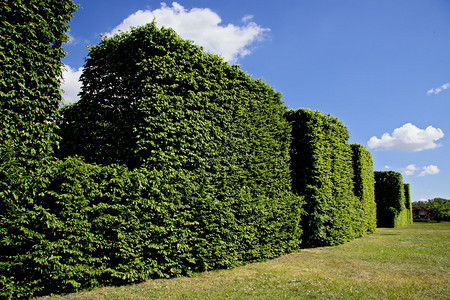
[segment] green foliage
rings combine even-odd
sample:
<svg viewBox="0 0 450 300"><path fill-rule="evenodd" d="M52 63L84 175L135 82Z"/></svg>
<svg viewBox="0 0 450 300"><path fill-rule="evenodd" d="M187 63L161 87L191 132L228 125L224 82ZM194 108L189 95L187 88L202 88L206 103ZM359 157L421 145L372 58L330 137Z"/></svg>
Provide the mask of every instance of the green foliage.
<svg viewBox="0 0 450 300"><path fill-rule="evenodd" d="M83 87L81 101L64 108L59 133L62 137L61 148L55 152L62 160L47 158L37 163L33 169L25 169L11 161L1 165L1 205L6 208L1 213L0 252L1 296L27 297L54 292L65 292L101 285L129 283L155 277L171 277L194 272L228 267L278 256L299 248L302 199L292 193L289 171L289 150L290 126L283 116L285 109L279 94L259 80L255 80L235 66L230 66L217 56L204 53L200 48L180 39L172 30L158 28L153 23L105 40L91 48L82 77ZM89 163L85 162L73 155L83 156Z"/></svg>
<svg viewBox="0 0 450 300"><path fill-rule="evenodd" d="M24 1L0 0L0 166L1 225L0 229L1 249L0 298L27 297L30 292L40 290L32 283L41 279L33 271L33 261L27 253L21 256L27 263L18 258L23 248L27 249L40 239L40 235L31 230L37 218L45 218L45 212L39 210L29 198L35 194L24 196L24 202L17 202L22 195L45 182L35 170L52 152L52 146L57 144L58 140L54 132L61 97L59 89L62 65L61 59L65 54L61 44L69 39L65 33L68 28L68 23L77 6L71 0ZM30 275L27 282L23 282L20 274ZM17 243L11 240L17 238ZM2 245L8 245L7 249Z"/></svg>
<svg viewBox="0 0 450 300"><path fill-rule="evenodd" d="M62 67L61 59L65 54L61 44L69 39L65 33L68 28L68 23L77 6L70 0L25 1L0 0L0 97L1 101L0 112L0 161L16 159L25 164L30 164L51 154L51 145L57 143L57 138L53 133L59 105L61 98L59 87Z"/></svg>
<svg viewBox="0 0 450 300"><path fill-rule="evenodd" d="M293 190L299 195L304 196L306 203L304 208L307 214L302 220L303 235L302 240L304 246L309 247L339 244L360 236L372 230L372 221L366 219L371 213L370 194L363 199L356 196L353 191L354 165L365 170L370 168L369 158L365 153L361 155L363 161L354 164L352 159L353 153L351 148L347 141L349 137L347 129L339 120L331 116L304 109L299 109L294 111L289 111L285 114L288 121L292 124L291 161L291 171ZM358 178L360 185L366 180L370 180L370 172L359 171ZM370 193L370 186L366 189L359 185L358 193Z"/></svg>
<svg viewBox="0 0 450 300"><path fill-rule="evenodd" d="M298 249L302 237L301 223L305 228L305 246L314 246L339 244L374 230L372 163L370 153L359 145L349 145L347 128L335 118L306 110L286 111L279 94L260 80L253 80L248 74L181 38L171 29L157 29L155 22L103 40L90 50L82 76L83 86L80 101L62 109L62 118L57 121L59 115L62 44L66 39L67 23L76 7L72 1L0 1L0 53L1 139L0 154L0 298L28 298L39 295L68 292L97 286L137 282L149 278L178 276L270 258ZM308 216L301 221L303 196L307 199ZM408 187L402 190L403 205L410 203ZM395 222L408 216L401 209Z"/></svg>
<svg viewBox="0 0 450 300"><path fill-rule="evenodd" d="M374 176L372 155L363 145L353 144L351 146L353 154L354 184L354 191L356 196L359 197L362 204L364 216L361 219L362 222L361 227L362 232L374 233L376 229L376 209L374 185Z"/></svg>
<svg viewBox="0 0 450 300"><path fill-rule="evenodd" d="M201 48L180 38L172 29L158 29L154 22L104 40L90 50L82 76L83 87L80 101L64 109L59 133L63 138L58 156L80 155L90 162L105 164L113 163L126 164L129 168L144 167L149 170L170 171L178 176L189 177L192 185L202 187L200 194L188 194L183 185L173 186L177 193L185 193L197 221L205 222L204 227L214 226L201 234L212 246L215 240L229 241L233 244L219 243L215 251L205 251L205 255L215 255L222 252L232 256L231 262L218 262L217 256L205 265L206 270L211 265L228 265L235 261L258 259L283 253L298 243L299 200L290 195L289 156L289 125L283 117L285 109L280 94L259 80L254 80L236 66L231 66L220 57L203 52ZM228 212L222 219L232 223L218 226L220 211ZM285 243L286 233L291 236L292 243ZM245 255L234 249L236 246L247 251ZM281 224L278 220L281 215L288 217ZM287 207L292 207L292 200L294 214L288 213ZM272 242L265 241L269 235Z"/></svg>
<svg viewBox="0 0 450 300"><path fill-rule="evenodd" d="M406 213L407 217L406 224L411 224L413 223L412 208L411 195L410 188L410 184L406 183L404 183L404 189L405 201Z"/></svg>
<svg viewBox="0 0 450 300"><path fill-rule="evenodd" d="M450 200L441 198L435 198L427 201L427 210L430 216L433 220L440 221L450 221Z"/></svg>
<svg viewBox="0 0 450 300"><path fill-rule="evenodd" d="M2 177L0 199L1 211L0 254L0 296L4 298L13 297L27 297L52 293L63 293L103 285L115 285L141 281L148 278L177 276L205 270L235 266L243 262L275 257L296 247L293 228L298 228L298 197L287 195L290 202L281 211L278 199L244 199L250 196L244 192L233 202L222 202L213 198L207 186L199 184L199 179L188 172L161 171L141 169L130 171L125 167L116 165L103 166L88 164L77 158L70 158L64 161L45 161L32 172L3 164L0 173ZM237 204L238 200L256 203Z"/></svg>
<svg viewBox="0 0 450 300"><path fill-rule="evenodd" d="M401 174L393 171L375 171L375 199L377 206L377 227L397 227L412 223L412 217L410 216L412 213L409 188L409 185L405 185Z"/></svg>
<svg viewBox="0 0 450 300"><path fill-rule="evenodd" d="M162 187L154 184L162 174L147 172L130 172L126 168L112 165L107 167L86 164L77 158L71 158L65 161L52 161L43 163L39 168L27 174L25 169L18 172L17 168L1 168L3 191L0 195L2 210L0 241L0 280L2 297L9 295L21 297L50 293L61 293L104 284L113 284L139 281L152 276L177 274L177 271L171 270L176 254L171 249L179 245L181 249L185 248L186 239L178 239L183 228L175 228L175 223L183 221L183 213L178 214L181 206L164 200ZM184 251L180 251L178 260L182 260Z"/></svg>

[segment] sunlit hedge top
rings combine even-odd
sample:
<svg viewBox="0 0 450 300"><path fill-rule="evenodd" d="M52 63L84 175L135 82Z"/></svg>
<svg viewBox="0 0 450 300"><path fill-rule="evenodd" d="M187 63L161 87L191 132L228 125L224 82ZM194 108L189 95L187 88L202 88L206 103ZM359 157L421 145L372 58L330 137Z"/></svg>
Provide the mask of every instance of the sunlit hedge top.
<svg viewBox="0 0 450 300"><path fill-rule="evenodd" d="M59 155L64 156L76 154L84 156L88 161L106 164L113 163L124 163L131 167L139 166L145 163L154 167L170 166L190 169L212 164L209 160L226 155L227 164L242 163L242 152L263 154L269 161L286 163L287 155L286 143L290 128L281 115L285 109L279 94L259 80L254 80L237 66L228 65L221 57L204 52L202 48L182 39L171 29L158 29L154 22L126 33L103 39L101 43L91 48L82 77L83 86L79 102L64 109L61 134L63 138ZM260 159L248 163L254 166Z"/></svg>
<svg viewBox="0 0 450 300"><path fill-rule="evenodd" d="M194 231L205 240L205 251L215 265L228 265L235 261L249 261L275 256L298 247L301 232L299 228L300 200L291 193L289 161L290 126L283 116L285 108L280 95L262 81L253 79L237 66L232 66L218 56L204 52L202 48L182 39L172 29L158 28L154 22L104 40L90 49L82 76L83 85L80 102L63 109L60 133L62 137L60 156L81 155L89 162L105 164L116 163L125 164L132 169L142 168L160 172L167 182L164 186L164 200L185 202L191 218L200 224ZM218 253L225 256L223 263L217 257Z"/></svg>

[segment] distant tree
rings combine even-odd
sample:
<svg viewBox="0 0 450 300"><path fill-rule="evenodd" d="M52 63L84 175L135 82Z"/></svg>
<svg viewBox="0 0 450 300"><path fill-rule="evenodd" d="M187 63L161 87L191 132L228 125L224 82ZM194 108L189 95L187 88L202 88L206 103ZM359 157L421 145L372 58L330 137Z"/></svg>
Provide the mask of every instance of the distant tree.
<svg viewBox="0 0 450 300"><path fill-rule="evenodd" d="M430 200L429 200L427 204L428 209L427 209L430 216L433 220L440 221L450 221L450 200L441 198L435 198Z"/></svg>
<svg viewBox="0 0 450 300"><path fill-rule="evenodd" d="M413 201L412 204L412 206L427 206L428 204L428 202L426 201Z"/></svg>

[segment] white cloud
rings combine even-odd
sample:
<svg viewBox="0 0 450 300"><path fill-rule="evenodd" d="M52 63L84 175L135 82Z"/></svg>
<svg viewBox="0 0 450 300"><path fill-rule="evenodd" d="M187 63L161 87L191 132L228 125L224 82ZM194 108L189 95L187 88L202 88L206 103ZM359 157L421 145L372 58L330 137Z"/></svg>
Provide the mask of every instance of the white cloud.
<svg viewBox="0 0 450 300"><path fill-rule="evenodd" d="M241 18L242 22L246 23L253 19L254 16L252 15L245 15L242 19Z"/></svg>
<svg viewBox="0 0 450 300"><path fill-rule="evenodd" d="M439 173L440 172L439 168L435 165L430 165L422 168L422 172L418 175L421 176L434 175Z"/></svg>
<svg viewBox="0 0 450 300"><path fill-rule="evenodd" d="M121 31L127 31L131 26L135 27L144 25L155 20L158 26L163 26L167 28L173 28L182 38L191 40L202 47L207 51L217 54L222 55L225 61L236 62L238 58L243 57L251 53L249 46L254 42L261 39L263 34L270 29L261 27L253 22L249 22L253 16L244 16L242 20L246 23L243 27L231 24L225 25L221 25L222 20L218 14L207 8L195 8L188 10L176 2L173 2L171 8L164 3L161 4L161 8L153 10L140 10L129 16L119 25L110 32L103 34L109 37Z"/></svg>
<svg viewBox="0 0 450 300"><path fill-rule="evenodd" d="M81 89L82 84L79 80L83 68L81 67L76 70L65 64L63 71L63 80L61 85L61 89L65 92L62 95L65 104L71 103L75 102L79 100L78 94Z"/></svg>
<svg viewBox="0 0 450 300"><path fill-rule="evenodd" d="M450 83L446 83L441 86L437 88L433 88L427 91L427 95L436 94L438 94L447 89L450 88Z"/></svg>
<svg viewBox="0 0 450 300"><path fill-rule="evenodd" d="M403 170L406 176L410 176L415 174L415 171L419 170L418 169L415 164L411 164L409 165L405 168Z"/></svg>
<svg viewBox="0 0 450 300"><path fill-rule="evenodd" d="M429 126L425 129L421 129L410 123L406 123L401 127L394 130L392 134L384 133L380 139L375 136L371 137L368 143L368 148L383 148L391 150L418 151L429 149L434 149L440 145L434 142L440 139L445 135L441 129Z"/></svg>

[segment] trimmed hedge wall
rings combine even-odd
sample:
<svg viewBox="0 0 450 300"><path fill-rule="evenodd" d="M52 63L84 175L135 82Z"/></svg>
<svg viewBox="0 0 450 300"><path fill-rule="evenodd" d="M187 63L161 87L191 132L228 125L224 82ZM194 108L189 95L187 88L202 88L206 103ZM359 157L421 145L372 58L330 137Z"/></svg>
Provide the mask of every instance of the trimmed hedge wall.
<svg viewBox="0 0 450 300"><path fill-rule="evenodd" d="M125 280L127 275L132 281L138 279L144 263L155 265L154 258L145 260L140 254L142 250L141 240L155 237L165 231L148 221L158 219L154 198L151 192L156 193L146 183L151 179L143 175L134 179L125 168L117 166L102 167L86 164L75 157L65 161L44 161L37 170L31 171L4 165L0 169L2 189L0 197L2 207L0 256L1 284L1 296L5 298L28 297L41 294L67 292L108 282L115 283ZM157 210L164 216L168 209L160 203ZM146 198L141 197L143 188L150 197ZM141 236L144 231L148 236Z"/></svg>
<svg viewBox="0 0 450 300"><path fill-rule="evenodd" d="M364 215L361 220L362 221L361 226L362 232L374 233L376 229L376 211L374 177L373 162L371 153L362 145L358 144L351 144L353 155L354 183L354 191L356 196L359 197L363 208Z"/></svg>
<svg viewBox="0 0 450 300"><path fill-rule="evenodd" d="M394 228L400 226L406 225L412 223L412 214L411 203L409 195L409 184L406 188L401 174L393 171L375 171L375 200L377 204L377 227L390 227Z"/></svg>
<svg viewBox="0 0 450 300"><path fill-rule="evenodd" d="M289 148L290 126L283 116L286 109L279 94L260 80L254 80L237 66L231 66L218 56L206 53L199 47L181 38L171 29L159 28L153 22L128 32L104 39L90 50L82 76L83 87L80 101L64 109L59 133L63 138L58 155L62 157L73 155L83 156L87 161L103 164L116 163L125 164L131 169L138 167L172 173L189 180L188 184L202 186L202 194L185 194L196 220L202 220L204 228L215 227L204 231L205 247L218 248L205 251L205 256L211 255L204 269L211 269L210 265L221 265L214 253L227 254L230 265L237 261L251 261L278 255L297 248L301 232L298 224L301 200L292 195L289 168ZM188 193L183 185L177 184L171 187L178 193ZM228 230L227 222L236 223L236 228ZM230 244L241 250L229 250ZM246 253L233 256L236 251ZM221 218L220 211L227 214Z"/></svg>
<svg viewBox="0 0 450 300"><path fill-rule="evenodd" d="M337 119L328 115L324 115L319 112L305 109L286 111L286 118L292 125L291 160L291 171L293 190L299 195L304 196L306 203L304 207L307 215L302 218L303 237L302 235L303 246L308 247L331 245L345 242L373 231L373 205L370 195L370 186L366 189L360 185L370 181L370 157L363 151L358 152L358 159L353 160L352 148L348 142L349 134L346 127ZM358 170L358 198L355 194L353 186L354 168Z"/></svg>
<svg viewBox="0 0 450 300"><path fill-rule="evenodd" d="M0 163L11 159L30 166L36 161L51 155L52 151L52 144L56 143L58 139L54 132L61 96L59 88L62 64L61 60L65 54L62 43L68 41L66 33L71 17L77 6L70 0L26 1L1 0L0 5L0 133Z"/></svg>
<svg viewBox="0 0 450 300"><path fill-rule="evenodd" d="M47 1L27 9L26 4L9 2L0 8L1 28L5 36L0 41L4 63L0 68L2 87L1 96L6 101L1 110L0 187L0 298L25 298L52 293L64 293L97 286L137 282L150 278L188 275L194 272L228 267L275 257L298 249L302 238L305 247L339 244L374 231L375 224L372 159L370 154L362 145L348 145L348 129L336 118L307 110L286 111L279 94L260 80L253 80L248 74L181 38L172 29L157 29L155 22L106 39L90 49L82 77L83 85L80 101L61 110L62 118L57 123L59 96L58 87L66 24L76 7L72 1ZM380 176L376 177L380 211L392 212L394 217L384 217L395 226L412 221L409 187L395 176ZM306 200L307 217L303 217L303 196ZM386 198L394 189L397 194L394 200Z"/></svg>
<svg viewBox="0 0 450 300"><path fill-rule="evenodd" d="M407 219L406 224L412 224L413 222L412 208L411 195L410 188L410 184L406 183L404 183L405 204L405 206L407 210Z"/></svg>
<svg viewBox="0 0 450 300"><path fill-rule="evenodd" d="M28 297L54 292L68 292L99 285L130 283L154 277L168 277L200 271L229 267L279 256L300 248L302 199L291 192L289 165L290 125L284 118L285 108L278 93L259 80L255 80L235 66L231 66L217 56L205 53L198 47L181 39L171 30L158 28L152 23L127 33L104 39L100 44L91 48L82 77L83 87L81 101L63 109L59 133L62 137L61 148L56 150L60 160L49 158L40 161L34 169L22 168L10 161L0 165L0 204L5 207L0 216L0 272L1 297ZM90 164L72 156L82 155Z"/></svg>
<svg viewBox="0 0 450 300"><path fill-rule="evenodd" d="M132 171L117 165L103 166L88 164L77 158L69 158L64 161L43 162L42 166L34 171L20 170L16 167L3 164L0 170L1 182L0 204L2 208L0 223L0 296L5 298L26 297L56 293L70 292L102 285L116 285L142 281L149 278L178 276L206 270L236 266L246 262L251 262L274 257L298 249L300 205L299 198L288 192L282 199L254 197L245 189L236 197L227 202L215 199L206 183L199 185L200 178L189 172L183 172L136 169Z"/></svg>

